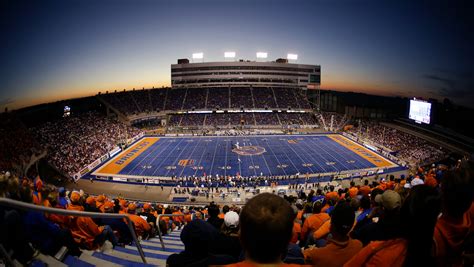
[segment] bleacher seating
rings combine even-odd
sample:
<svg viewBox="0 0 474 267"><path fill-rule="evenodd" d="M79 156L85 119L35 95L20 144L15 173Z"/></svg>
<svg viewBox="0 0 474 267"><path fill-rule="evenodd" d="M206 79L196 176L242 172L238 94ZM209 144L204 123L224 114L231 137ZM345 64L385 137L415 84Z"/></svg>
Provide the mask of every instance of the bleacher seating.
<svg viewBox="0 0 474 267"><path fill-rule="evenodd" d="M143 266L166 266L166 260L170 254L178 253L184 250L184 246L180 238L181 230L176 230L165 236L162 237L165 245L165 250L162 249L160 241L158 237L140 241L142 247L148 264L143 263L135 245L127 245L124 247L117 247L103 252L87 251L83 251L80 257L76 257L68 255L63 262L64 263L69 266L135 266L139 267Z"/></svg>
<svg viewBox="0 0 474 267"><path fill-rule="evenodd" d="M162 89L136 90L102 94L101 98L109 104L117 109L125 115L130 115L160 110L188 110L207 109L211 110L216 109L235 109L246 108L251 109L255 108L262 109L288 108L297 109L312 109L305 94L302 90L295 88L278 88L258 87L254 88L246 87L232 87L230 88L206 88L172 89L168 88Z"/></svg>

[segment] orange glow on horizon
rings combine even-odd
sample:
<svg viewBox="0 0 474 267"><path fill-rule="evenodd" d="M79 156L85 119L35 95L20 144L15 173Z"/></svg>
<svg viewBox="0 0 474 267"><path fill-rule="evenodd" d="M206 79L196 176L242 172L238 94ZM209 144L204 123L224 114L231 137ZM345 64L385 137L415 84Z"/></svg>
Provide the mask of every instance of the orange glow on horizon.
<svg viewBox="0 0 474 267"><path fill-rule="evenodd" d="M34 92L45 92L46 96L31 96L18 100L6 105L11 110L47 103L90 96L94 96L100 93L128 90L133 90L134 87L137 90L144 88L146 89L166 87L170 87L170 81L134 83L136 81L117 81L110 83L101 83L85 88L78 84L69 87L59 86L54 86L58 88L38 89ZM404 97L406 95L397 95L393 92L400 92L398 87L387 85L379 85L369 81L364 81L360 79L355 79L355 77L347 77L340 79L332 76L330 77L322 77L323 83L320 88L323 90L328 90L344 92L354 92L385 96L400 96ZM51 95L46 93L51 91ZM1 107L2 111L5 106Z"/></svg>
<svg viewBox="0 0 474 267"><path fill-rule="evenodd" d="M71 99L93 96L97 95L99 92L104 93L107 91L110 92L127 90L133 90L134 87L137 90L144 88L147 89L169 87L170 83L163 82L159 83L144 83L137 86L132 85L128 86L98 86L93 89L89 88L71 88L54 91L58 93L52 94L46 96L38 97L27 97L14 102L9 105L7 105L9 110L19 109L36 105L56 102ZM2 111L4 108L2 106Z"/></svg>

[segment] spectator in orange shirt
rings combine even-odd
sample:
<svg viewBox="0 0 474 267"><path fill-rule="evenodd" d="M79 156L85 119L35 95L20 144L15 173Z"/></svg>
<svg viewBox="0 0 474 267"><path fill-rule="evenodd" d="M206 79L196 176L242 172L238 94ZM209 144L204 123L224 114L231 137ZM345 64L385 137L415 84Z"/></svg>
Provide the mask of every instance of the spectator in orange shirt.
<svg viewBox="0 0 474 267"><path fill-rule="evenodd" d="M330 230L331 236L328 240L326 246L322 248L311 248L304 250L305 261L314 266L341 266L349 260L358 252L362 249L362 244L360 241L351 239L348 234L352 227L353 227L355 216L353 208L346 202L339 202L335 208L331 215L331 221Z"/></svg>
<svg viewBox="0 0 474 267"><path fill-rule="evenodd" d="M432 256L432 233L440 208L440 204L437 191L425 185L419 185L412 189L411 193L404 203L401 209L402 219L401 232L392 238L384 241L372 241L344 265L345 267L376 266L435 266Z"/></svg>
<svg viewBox="0 0 474 267"><path fill-rule="evenodd" d="M262 193L249 200L242 210L240 217L240 222L241 228L240 237L241 243L246 254L246 261L227 266L253 266L264 265L283 266L282 256L287 250L292 234L293 223L295 215L289 203L282 198L276 195L268 193Z"/></svg>
<svg viewBox="0 0 474 267"><path fill-rule="evenodd" d="M438 185L438 183L435 178L433 174L429 174L425 176L424 184L425 184L432 187L437 187Z"/></svg>
<svg viewBox="0 0 474 267"><path fill-rule="evenodd" d="M178 228L178 230L180 230L184 224L185 220L184 221L184 215L181 211L179 208L180 207L175 207L174 212L173 210L172 214L179 215L183 215L183 216L178 216L172 217L173 222Z"/></svg>
<svg viewBox="0 0 474 267"><path fill-rule="evenodd" d="M359 188L359 192L364 196L369 196L369 195L371 192L371 188L370 188L368 180L364 180L364 186L363 186Z"/></svg>
<svg viewBox="0 0 474 267"><path fill-rule="evenodd" d="M73 236L75 240L79 245L88 249L95 249L103 244L105 240L109 240L115 248L117 244L117 240L110 226L106 225L99 227L97 225L90 217L73 217L70 226ZM71 202L67 209L69 210L84 211L84 207L82 205L82 199L79 193L75 191L73 191L70 198Z"/></svg>
<svg viewBox="0 0 474 267"><path fill-rule="evenodd" d="M353 181L350 182L350 187L348 192L350 197L353 198L355 198L357 196L359 189L355 186L355 182Z"/></svg>
<svg viewBox="0 0 474 267"><path fill-rule="evenodd" d="M329 201L331 199L339 199L339 197L338 193L334 191L334 187L335 186L331 185L329 187L329 191L330 192L326 193L325 197L326 201Z"/></svg>
<svg viewBox="0 0 474 267"><path fill-rule="evenodd" d="M143 239L146 239L151 233L151 226L141 217L137 215L136 214L137 205L133 203L129 203L127 210L127 214L128 213L130 218L134 224L136 234Z"/></svg>
<svg viewBox="0 0 474 267"><path fill-rule="evenodd" d="M438 220L434 231L435 251L435 255L436 261L439 266L443 265L448 266L463 266L462 258L465 241L469 234L472 227L471 214L468 212L473 202L474 194L473 174L472 169L468 169L466 165L456 170L447 171L442 178L441 183L442 211L442 215Z"/></svg>
<svg viewBox="0 0 474 267"><path fill-rule="evenodd" d="M331 218L330 217L327 213L321 212L321 203L316 201L313 205L313 214L306 219L303 224L303 226L301 232L301 239L302 244L307 245L309 245L309 243L313 243L311 238L310 237L314 231L316 231L324 222L329 220Z"/></svg>
<svg viewBox="0 0 474 267"><path fill-rule="evenodd" d="M106 199L105 195L102 194L102 195L97 196L96 201L96 207L102 212L104 212L103 206L105 203L107 199Z"/></svg>
<svg viewBox="0 0 474 267"><path fill-rule="evenodd" d="M96 198L92 196L88 196L85 201L84 207L85 211L94 212L103 212L98 208L97 207Z"/></svg>
<svg viewBox="0 0 474 267"><path fill-rule="evenodd" d="M293 224L292 235L292 239L291 237L290 243L295 244L301 239L301 229L302 231L301 225L296 218Z"/></svg>
<svg viewBox="0 0 474 267"><path fill-rule="evenodd" d="M301 223L303 219L304 210L303 209L303 201L300 199L298 199L295 204L295 205L297 209L297 213L296 218L300 224L301 224Z"/></svg>

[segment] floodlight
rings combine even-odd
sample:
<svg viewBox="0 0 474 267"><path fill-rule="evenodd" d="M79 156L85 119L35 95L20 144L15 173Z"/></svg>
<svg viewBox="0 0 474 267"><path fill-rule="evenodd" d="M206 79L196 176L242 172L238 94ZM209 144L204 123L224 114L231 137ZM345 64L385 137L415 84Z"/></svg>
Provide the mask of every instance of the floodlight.
<svg viewBox="0 0 474 267"><path fill-rule="evenodd" d="M257 52L256 55L257 58L267 58L268 54L267 52Z"/></svg>
<svg viewBox="0 0 474 267"><path fill-rule="evenodd" d="M287 54L287 59L290 60L297 60L298 59L298 55L296 54Z"/></svg>
<svg viewBox="0 0 474 267"><path fill-rule="evenodd" d="M202 52L200 53L193 53L192 56L193 59L203 59L203 53Z"/></svg>
<svg viewBox="0 0 474 267"><path fill-rule="evenodd" d="M225 52L224 55L225 58L235 58L236 54L235 52Z"/></svg>

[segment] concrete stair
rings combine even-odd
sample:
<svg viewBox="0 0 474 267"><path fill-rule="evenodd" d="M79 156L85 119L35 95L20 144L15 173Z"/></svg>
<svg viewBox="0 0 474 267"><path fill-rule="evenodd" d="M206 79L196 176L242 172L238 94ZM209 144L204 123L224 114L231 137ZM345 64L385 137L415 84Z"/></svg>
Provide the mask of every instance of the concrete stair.
<svg viewBox="0 0 474 267"><path fill-rule="evenodd" d="M170 254L178 253L184 250L184 246L180 238L181 231L178 230L162 237L165 244L165 250L162 249L161 244L158 237L141 241L140 243L145 254L147 264L143 263L137 248L134 245L122 247L117 247L113 249L102 252L90 251L83 251L80 257L67 256L62 263L68 266L77 266L81 267L92 266L154 266L166 266L166 260Z"/></svg>

